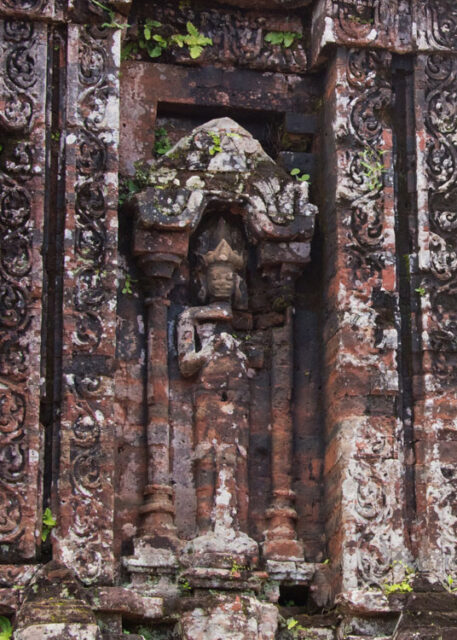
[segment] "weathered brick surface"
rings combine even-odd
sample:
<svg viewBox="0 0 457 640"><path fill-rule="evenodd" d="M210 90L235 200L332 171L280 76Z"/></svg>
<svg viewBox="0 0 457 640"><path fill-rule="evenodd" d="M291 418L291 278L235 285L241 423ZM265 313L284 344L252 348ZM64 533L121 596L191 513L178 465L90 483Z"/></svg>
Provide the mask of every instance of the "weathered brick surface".
<svg viewBox="0 0 457 640"><path fill-rule="evenodd" d="M455 637L456 483L455 239L457 5L452 0L230 0L132 3L128 0L0 0L0 615L15 615L15 638L120 638L124 623L139 639L142 632L172 637L411 639ZM119 82L121 36L128 42L137 39L144 18L161 21L153 28L166 37L185 32L189 22L212 40L198 59L171 41L157 61L139 49L123 65ZM160 156L156 146L157 127L165 127L173 144L192 132L192 143L159 163L152 186L137 196L136 214L128 205L120 213L117 225L118 171L133 178L136 162ZM223 216L237 289L230 300L205 298L203 263L216 246L206 246L211 220ZM286 174L295 167L311 174L311 201L317 201L321 214L319 233L311 247L312 224L296 226L308 189ZM40 544L42 504L51 503L57 526L45 545ZM401 580L407 567L413 591L387 597L382 586ZM293 46L269 45L267 33L295 32ZM278 626L278 612L296 618L290 630ZM189 338L182 315L199 314ZM339 613L320 617L318 608L336 603ZM285 173L257 147L258 138ZM66 568L47 563L51 552ZM221 115L237 119L254 137Z"/></svg>

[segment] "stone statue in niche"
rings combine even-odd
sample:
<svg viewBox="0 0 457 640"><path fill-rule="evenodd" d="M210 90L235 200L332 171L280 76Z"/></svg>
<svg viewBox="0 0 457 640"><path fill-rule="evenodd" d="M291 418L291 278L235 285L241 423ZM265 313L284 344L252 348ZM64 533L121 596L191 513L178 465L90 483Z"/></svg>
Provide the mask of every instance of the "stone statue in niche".
<svg viewBox="0 0 457 640"><path fill-rule="evenodd" d="M227 552L253 564L257 555L257 543L246 535L248 516L248 474L247 463L249 440L249 369L247 357L242 348L242 342L233 335L233 310L246 307L244 272L246 264L246 253L242 233L228 223L222 216L200 236L196 256L195 278L199 289L198 296L203 304L185 309L178 318L177 333L179 366L183 377L196 376L197 381L193 392L194 410L194 450L198 537L190 543L190 550L204 560L214 563L215 557L227 558Z"/></svg>

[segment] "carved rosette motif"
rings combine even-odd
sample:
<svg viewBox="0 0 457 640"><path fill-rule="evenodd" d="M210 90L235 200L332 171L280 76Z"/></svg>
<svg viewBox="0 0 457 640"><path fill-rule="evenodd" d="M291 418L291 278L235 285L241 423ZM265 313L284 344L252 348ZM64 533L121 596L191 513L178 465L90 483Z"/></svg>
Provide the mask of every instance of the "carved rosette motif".
<svg viewBox="0 0 457 640"><path fill-rule="evenodd" d="M111 52L113 31L94 27L80 27L73 40L78 57L74 80L79 92L74 116L78 123L69 138L75 173L73 219L67 221L75 242L68 254L71 271L66 274L68 285L64 308L64 329L67 341L73 345L71 356L64 365L67 383L63 422L63 435L61 473L67 480L71 515L69 520L63 519L60 539L69 536L70 542L63 543L72 550L72 567L85 583L112 579L112 528L113 506L112 474L113 462L109 455L113 445L111 412L113 391L112 366L114 355L114 310L109 305L110 296L114 296L113 255L115 239L110 230L114 228L116 214L113 208L113 193L104 176L112 171L117 157L117 138L108 121L109 112L118 105L118 92Z"/></svg>
<svg viewBox="0 0 457 640"><path fill-rule="evenodd" d="M34 237L39 242L41 227L40 199L42 178L36 176L32 170L33 166L42 162L43 158L37 144L44 134L40 124L34 125L43 108L42 99L44 94L39 66L42 59L45 30L28 22L6 20L0 24L2 35L1 66L2 64L0 127L2 131L2 156L0 160L0 544L5 551L19 557L32 558L35 553L35 521L40 491L37 473L40 452L39 405L39 303L41 287L34 281L41 278L41 267L34 253ZM25 499L30 506L26 510Z"/></svg>
<svg viewBox="0 0 457 640"><path fill-rule="evenodd" d="M385 264L384 237L384 198L385 166L383 142L383 125L386 111L390 106L392 98L392 91L388 76L391 58L389 53L361 49L349 51L347 65L347 80L352 92L351 108L349 118L349 127L354 139L356 149L349 166L349 180L351 199L351 227L353 242L350 247L351 257L356 267L380 272Z"/></svg>

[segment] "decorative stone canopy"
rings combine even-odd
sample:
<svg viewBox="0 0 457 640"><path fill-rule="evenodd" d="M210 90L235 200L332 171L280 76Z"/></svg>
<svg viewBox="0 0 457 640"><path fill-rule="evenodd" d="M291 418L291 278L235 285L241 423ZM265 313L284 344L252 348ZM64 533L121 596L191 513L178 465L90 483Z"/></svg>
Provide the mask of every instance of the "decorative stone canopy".
<svg viewBox="0 0 457 640"><path fill-rule="evenodd" d="M198 225L209 206L230 207L233 212L242 215L248 240L258 247L259 267L274 264L304 264L309 260L310 246L317 208L308 202L308 183L295 181L265 153L260 144L251 134L229 118L221 118L209 122L193 130L190 135L182 139L157 163L151 173L150 186L135 196L133 202L136 219L134 250L137 255L155 254L161 263L161 274L166 275L163 266L168 263L170 276L177 263L187 255L189 237ZM166 239L164 233L172 234Z"/></svg>

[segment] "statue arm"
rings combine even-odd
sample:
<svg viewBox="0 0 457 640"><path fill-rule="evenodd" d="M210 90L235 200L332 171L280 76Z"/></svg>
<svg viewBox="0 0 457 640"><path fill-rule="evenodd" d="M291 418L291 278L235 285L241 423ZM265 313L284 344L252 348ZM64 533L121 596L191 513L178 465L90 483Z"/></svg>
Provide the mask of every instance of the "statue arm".
<svg viewBox="0 0 457 640"><path fill-rule="evenodd" d="M202 308L196 307L185 310L179 317L177 328L177 336L178 358L179 366L181 373L184 377L190 377L199 371L202 366L206 363L212 352L211 348L207 346L197 352L195 338L195 314Z"/></svg>

